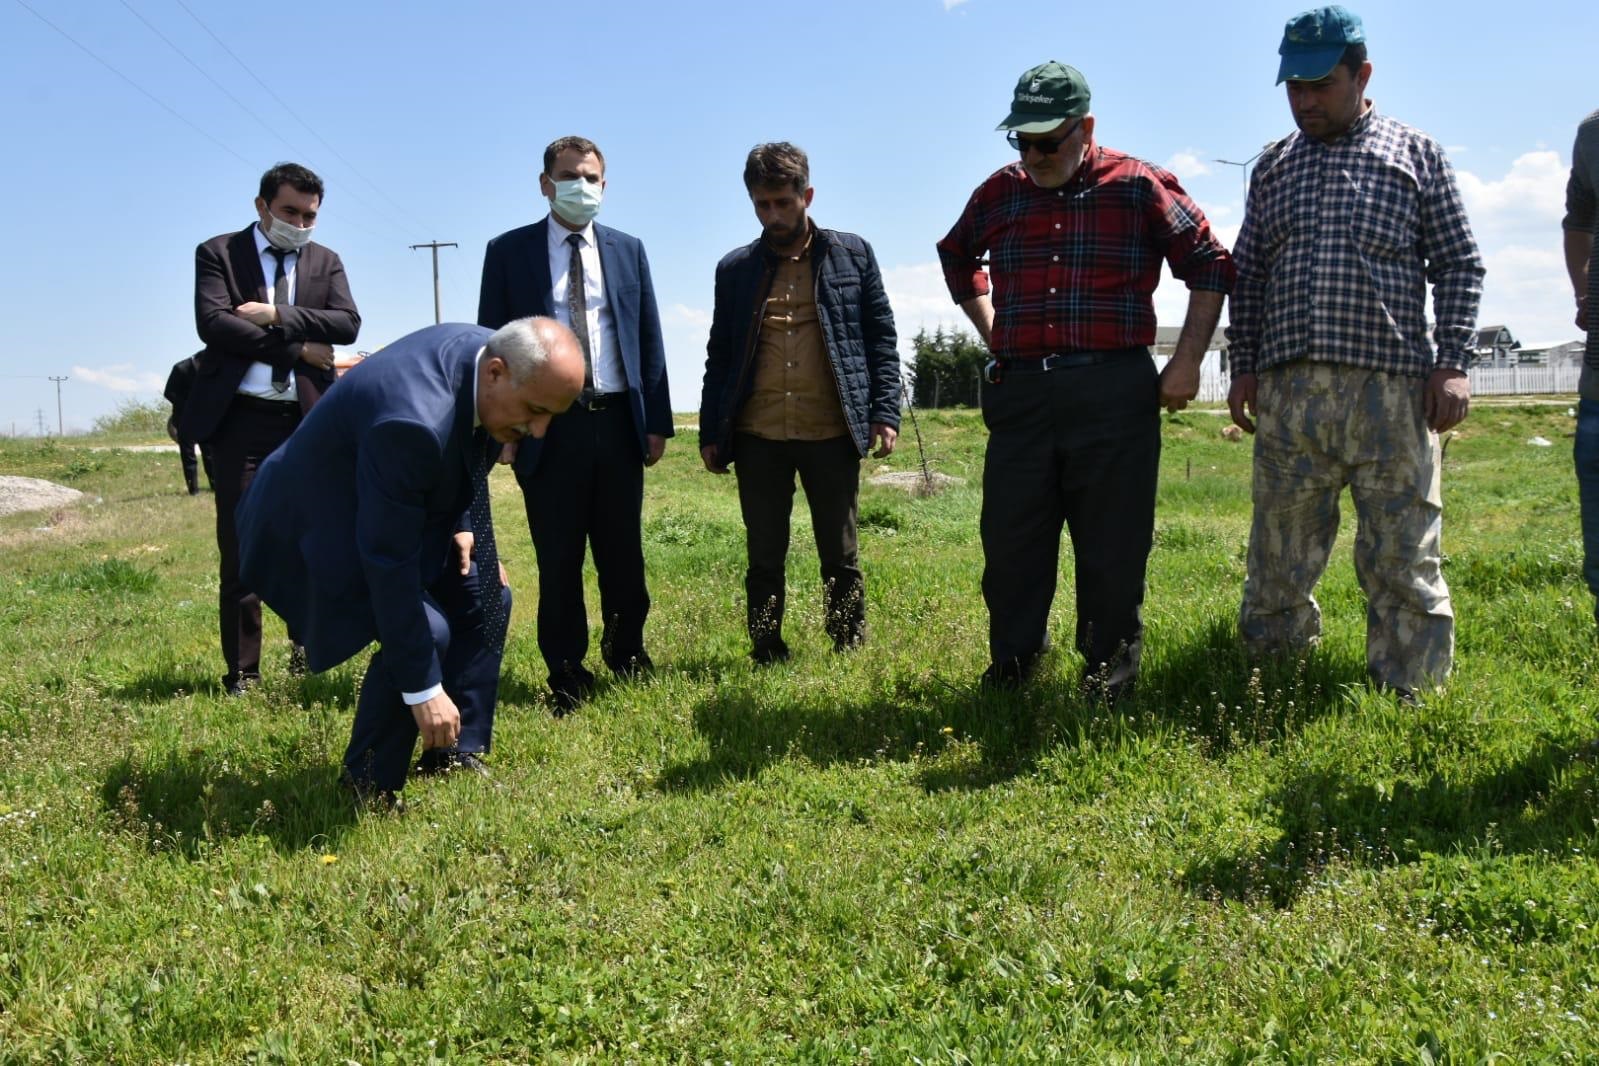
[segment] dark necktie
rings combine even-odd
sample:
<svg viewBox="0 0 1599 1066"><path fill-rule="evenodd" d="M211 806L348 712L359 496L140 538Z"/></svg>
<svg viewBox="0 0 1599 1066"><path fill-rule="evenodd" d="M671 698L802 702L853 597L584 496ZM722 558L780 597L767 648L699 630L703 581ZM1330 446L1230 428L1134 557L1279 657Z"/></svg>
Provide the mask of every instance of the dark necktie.
<svg viewBox="0 0 1599 1066"><path fill-rule="evenodd" d="M285 259L292 252L269 246L267 250L276 260L276 268L272 302L276 305L286 305L290 304L289 279ZM280 392L287 392L288 368L273 368L272 383L275 389Z"/></svg>
<svg viewBox="0 0 1599 1066"><path fill-rule="evenodd" d="M477 429L472 438L470 469L473 483L470 513L474 538L474 552L478 567L479 595L485 642L488 647L497 652L502 650L508 621L504 607L489 496L488 472L501 445L482 429Z"/></svg>
<svg viewBox="0 0 1599 1066"><path fill-rule="evenodd" d="M568 275L567 304L572 329L578 340L583 353L585 365L585 383L580 401L585 407L594 393L591 342L588 329L586 294L581 253L582 236L574 232L566 238L570 251Z"/></svg>

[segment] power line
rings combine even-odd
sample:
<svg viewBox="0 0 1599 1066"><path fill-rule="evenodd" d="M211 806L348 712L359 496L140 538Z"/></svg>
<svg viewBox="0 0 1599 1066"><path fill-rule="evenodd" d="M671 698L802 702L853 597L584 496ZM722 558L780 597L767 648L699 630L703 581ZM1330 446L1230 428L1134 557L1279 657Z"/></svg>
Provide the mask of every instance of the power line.
<svg viewBox="0 0 1599 1066"><path fill-rule="evenodd" d="M123 6L212 85L271 135L284 143L297 156L303 159L309 159L309 154L302 149L253 110L147 19L126 0L120 0ZM370 208L387 224L394 227L397 232L403 234L410 223L388 213L386 208L368 201L356 189L350 189L355 200ZM381 239L383 235L366 230L370 234Z"/></svg>
<svg viewBox="0 0 1599 1066"><path fill-rule="evenodd" d="M37 11L23 0L15 0L18 4L90 57L174 117L248 167L252 166L250 161L155 96L132 79Z"/></svg>
<svg viewBox="0 0 1599 1066"><path fill-rule="evenodd" d="M421 231L437 231L436 227L432 227L420 222L402 205L366 176L340 153L291 107L262 79L182 0L174 0L252 79L336 158L342 162L353 173L404 215Z"/></svg>

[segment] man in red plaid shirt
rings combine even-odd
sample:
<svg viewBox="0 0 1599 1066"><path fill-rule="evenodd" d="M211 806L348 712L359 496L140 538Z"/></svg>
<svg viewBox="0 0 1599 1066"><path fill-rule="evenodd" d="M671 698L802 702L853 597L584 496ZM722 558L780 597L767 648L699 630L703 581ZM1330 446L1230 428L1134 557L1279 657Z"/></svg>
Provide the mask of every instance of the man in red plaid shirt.
<svg viewBox="0 0 1599 1066"><path fill-rule="evenodd" d="M1056 584L1061 527L1067 525L1076 559L1077 647L1084 657L1084 687L1113 700L1127 693L1136 677L1142 648L1144 575L1152 539L1160 441L1159 410L1180 411L1198 392L1199 367L1236 274L1228 253L1172 173L1095 143L1089 89L1080 71L1050 61L1025 72L1015 87L1011 112L999 126L1021 158L990 176L974 191L957 223L938 246L948 289L995 356L982 391L982 411L990 435L985 464L981 531L985 554L983 591L990 618L990 666L981 679L987 685L1019 689L1049 646L1048 616ZM1152 298L1164 260L1191 291L1176 354L1158 376L1148 351L1157 330Z"/></svg>

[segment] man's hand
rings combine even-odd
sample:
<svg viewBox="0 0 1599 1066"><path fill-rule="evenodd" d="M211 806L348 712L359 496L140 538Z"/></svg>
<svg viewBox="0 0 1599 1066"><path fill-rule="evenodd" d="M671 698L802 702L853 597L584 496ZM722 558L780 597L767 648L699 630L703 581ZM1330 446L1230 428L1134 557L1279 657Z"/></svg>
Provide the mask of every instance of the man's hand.
<svg viewBox="0 0 1599 1066"><path fill-rule="evenodd" d="M453 553L459 574L463 576L467 575L470 568L475 541L474 534L468 531L454 533L452 545Z"/></svg>
<svg viewBox="0 0 1599 1066"><path fill-rule="evenodd" d="M726 463L721 461L719 446L713 444L702 446L700 450L703 464L708 471L714 474L725 474L729 471Z"/></svg>
<svg viewBox="0 0 1599 1066"><path fill-rule="evenodd" d="M1247 433L1253 434L1256 428L1252 416L1258 417L1256 409L1257 379L1255 373L1234 374L1228 396L1228 404L1232 421Z"/></svg>
<svg viewBox="0 0 1599 1066"><path fill-rule="evenodd" d="M311 366L324 370L333 368L335 360L334 349L324 342L303 342L300 356L300 360Z"/></svg>
<svg viewBox="0 0 1599 1066"><path fill-rule="evenodd" d="M279 314L277 305L255 301L251 301L242 304L235 308L235 313L256 325L263 328L279 322Z"/></svg>
<svg viewBox="0 0 1599 1066"><path fill-rule="evenodd" d="M872 453L873 457L881 459L887 457L893 453L897 439L897 429L882 423L870 423L869 449L873 443L878 444L877 450Z"/></svg>
<svg viewBox="0 0 1599 1066"><path fill-rule="evenodd" d="M649 467L655 465L663 455L666 445L666 438L658 434L646 434L647 454L644 460L644 466Z"/></svg>
<svg viewBox="0 0 1599 1066"><path fill-rule="evenodd" d="M420 704L412 705L410 709L419 728L424 749L452 747L456 743L460 729L460 715L455 703L446 693L442 693Z"/></svg>
<svg viewBox="0 0 1599 1066"><path fill-rule="evenodd" d="M1171 414L1184 409L1197 394L1200 382L1200 363L1196 360L1180 356L1175 356L1170 359L1160 375L1159 403Z"/></svg>
<svg viewBox="0 0 1599 1066"><path fill-rule="evenodd" d="M175 418L169 418L166 424L166 431L170 439L175 443L181 443Z"/></svg>
<svg viewBox="0 0 1599 1066"><path fill-rule="evenodd" d="M1424 399L1424 412L1428 427L1440 434L1464 421L1469 408L1470 388L1469 375L1464 371L1439 367L1432 372L1426 383Z"/></svg>
<svg viewBox="0 0 1599 1066"><path fill-rule="evenodd" d="M1575 324L1578 329L1586 331L1588 327L1587 321L1587 313L1586 296L1579 296L1577 299L1577 309L1575 319Z"/></svg>

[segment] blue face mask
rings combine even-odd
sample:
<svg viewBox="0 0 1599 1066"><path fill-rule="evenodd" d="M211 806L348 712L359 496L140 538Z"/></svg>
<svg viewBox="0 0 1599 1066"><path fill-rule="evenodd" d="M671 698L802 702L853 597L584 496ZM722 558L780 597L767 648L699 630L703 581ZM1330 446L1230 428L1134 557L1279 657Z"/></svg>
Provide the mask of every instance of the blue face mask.
<svg viewBox="0 0 1599 1066"><path fill-rule="evenodd" d="M585 226L597 216L602 198L602 187L600 183L579 178L553 182L556 192L551 202L553 210L564 220L576 227Z"/></svg>

